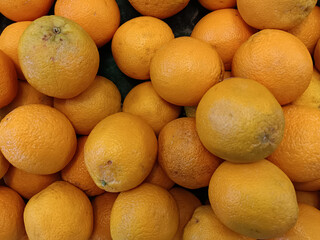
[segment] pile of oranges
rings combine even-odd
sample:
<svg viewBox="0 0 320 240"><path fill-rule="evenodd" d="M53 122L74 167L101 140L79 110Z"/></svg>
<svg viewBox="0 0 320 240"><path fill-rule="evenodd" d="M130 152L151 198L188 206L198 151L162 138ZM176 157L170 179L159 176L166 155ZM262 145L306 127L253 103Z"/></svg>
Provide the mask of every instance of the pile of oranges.
<svg viewBox="0 0 320 240"><path fill-rule="evenodd" d="M320 10L316 0L149 0L28 0L0 0L1 18L9 22L0 36L0 240L52 240L57 239L76 240L198 240L221 239L318 240L320 235ZM104 51L109 51L120 73L134 83L126 93L117 79L107 78L101 63L105 55ZM190 16L189 34L177 36L167 21L183 13L191 4L196 7ZM129 8L137 17L123 18ZM194 20L200 10L206 13L200 19Z"/></svg>

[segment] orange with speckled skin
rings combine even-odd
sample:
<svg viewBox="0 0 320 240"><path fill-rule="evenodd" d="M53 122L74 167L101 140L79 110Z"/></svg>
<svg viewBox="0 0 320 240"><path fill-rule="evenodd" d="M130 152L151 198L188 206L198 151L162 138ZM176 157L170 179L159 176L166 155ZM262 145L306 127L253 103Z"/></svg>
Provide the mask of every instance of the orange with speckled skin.
<svg viewBox="0 0 320 240"><path fill-rule="evenodd" d="M320 178L320 163L319 159L320 153L320 141L319 137L320 127L320 111L317 109L304 106L289 105L284 107L283 108L285 123L284 135L282 140L278 147L267 159L271 161L284 171L292 181L299 182L307 182L316 180Z"/></svg>
<svg viewBox="0 0 320 240"><path fill-rule="evenodd" d="M51 174L59 171L66 166L73 156L76 150L76 134L69 120L62 113L55 109L46 105L38 104L29 104L17 108L10 112L0 123L0 148L4 156L12 165L25 171L35 174Z"/></svg>
<svg viewBox="0 0 320 240"><path fill-rule="evenodd" d="M172 188L175 184L168 176L157 161L156 161L150 173L144 181L152 184L158 185L168 190Z"/></svg>
<svg viewBox="0 0 320 240"><path fill-rule="evenodd" d="M10 165L8 161L4 158L3 154L0 151L0 179L2 179L2 178L6 173L8 170Z"/></svg>
<svg viewBox="0 0 320 240"><path fill-rule="evenodd" d="M88 33L78 24L66 18L58 16L53 15L49 16L44 16L33 21L26 29L20 38L18 49L19 63L26 80L36 89L40 92L52 97L63 98L72 98L84 91L95 80L99 65L99 52L94 42Z"/></svg>

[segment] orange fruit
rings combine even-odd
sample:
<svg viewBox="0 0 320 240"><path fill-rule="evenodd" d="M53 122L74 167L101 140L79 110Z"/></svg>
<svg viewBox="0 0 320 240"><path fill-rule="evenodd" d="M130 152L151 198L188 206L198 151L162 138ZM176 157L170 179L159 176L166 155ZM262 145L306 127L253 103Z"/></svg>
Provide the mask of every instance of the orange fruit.
<svg viewBox="0 0 320 240"><path fill-rule="evenodd" d="M185 117L176 119L167 124L161 131L158 138L158 161L162 168L171 180L183 187L191 189L195 189L208 186L211 177L213 173L220 164L220 159L209 152L203 145L200 140L196 130L196 122L195 118L189 118Z"/></svg>
<svg viewBox="0 0 320 240"><path fill-rule="evenodd" d="M151 16L162 19L170 17L176 14L185 8L188 4L190 0L156 0L152 1L146 0L129 0L130 4L141 14L144 15Z"/></svg>
<svg viewBox="0 0 320 240"><path fill-rule="evenodd" d="M30 240L37 239L40 237L44 239L70 239L87 240L91 236L93 225L93 210L89 199L81 190L69 183L62 181L58 181L53 183L30 199L27 204L24 211L24 221L27 234Z"/></svg>
<svg viewBox="0 0 320 240"><path fill-rule="evenodd" d="M63 180L69 182L83 191L89 196L93 196L101 194L105 192L97 186L92 179L86 167L84 159L84 146L86 142L87 138L87 136L83 136L78 138L77 145L77 149L75 154L73 158L68 164L66 167L61 170L61 176Z"/></svg>
<svg viewBox="0 0 320 240"><path fill-rule="evenodd" d="M14 21L27 21L27 20L31 21L36 19L47 14L49 11L54 1L55 0L27 0L29 1L21 0L2 0L0 6L0 12L6 17Z"/></svg>
<svg viewBox="0 0 320 240"><path fill-rule="evenodd" d="M210 152L219 157L226 160L240 163L258 161L270 155L277 147L282 140L284 129L284 118L281 106L270 92L262 85L254 80L241 78L229 78L217 84L207 91L198 105L196 113L196 126L200 139L203 144Z"/></svg>
<svg viewBox="0 0 320 240"><path fill-rule="evenodd" d="M0 235L0 239L17 240L22 239L26 234L24 226L23 217L23 213L25 204L22 198L15 191L10 188L4 186L0 186L0 206L1 210L0 221L1 228Z"/></svg>
<svg viewBox="0 0 320 240"><path fill-rule="evenodd" d="M273 29L265 29L253 35L244 43L239 47L234 56L232 64L232 72L233 76L238 77L249 78L257 81L268 88L276 98L281 105L283 105L291 102L298 98L307 88L312 78L313 64L311 56L305 45L296 37L284 31Z"/></svg>
<svg viewBox="0 0 320 240"><path fill-rule="evenodd" d="M320 73L314 67L313 72L313 73L311 81L308 87L303 93L303 94L294 101L291 103L294 105L298 105L312 107L318 109L320 109L320 93L319 95L320 89Z"/></svg>
<svg viewBox="0 0 320 240"><path fill-rule="evenodd" d="M163 126L169 122L179 117L181 111L181 107L169 103L160 97L154 89L150 81L147 81L136 86L132 88L126 96L123 102L122 111L127 112L140 117L144 119L153 129L157 135L158 135Z"/></svg>
<svg viewBox="0 0 320 240"><path fill-rule="evenodd" d="M31 21L21 21L23 22L19 22L13 23L7 26L2 32L0 36L0 50L2 50L6 55L10 57L14 64L16 69L18 78L22 80L26 80L23 74L19 63L18 54L18 46L20 38L25 29L31 24Z"/></svg>
<svg viewBox="0 0 320 240"><path fill-rule="evenodd" d="M300 39L305 45L308 49L311 54L313 54L314 50L315 47L317 42L320 37L320 30L318 27L320 23L320 7L316 6L315 6L311 12L301 23L294 27L289 30L288 32L294 35Z"/></svg>
<svg viewBox="0 0 320 240"><path fill-rule="evenodd" d="M207 9L212 11L215 10L219 9L232 8L236 7L236 0L222 0L218 1L214 0L198 0L201 5Z"/></svg>
<svg viewBox="0 0 320 240"><path fill-rule="evenodd" d="M20 169L33 174L51 174L59 171L66 166L68 162L72 159L76 149L76 136L73 128L70 122L64 115L54 108L40 104L30 104L16 108L3 118L0 124L0 149L7 160L14 166Z"/></svg>
<svg viewBox="0 0 320 240"><path fill-rule="evenodd" d="M140 16L127 21L118 28L113 37L111 47L113 57L120 70L129 77L140 80L145 80L150 78L149 67L150 69L150 62L156 51L165 43L174 38L173 32L172 31L168 24L161 20L150 16Z"/></svg>
<svg viewBox="0 0 320 240"><path fill-rule="evenodd" d="M179 37L170 41L158 50L152 59L150 66L150 76L153 87L160 96L167 101L173 104L183 106L192 106L197 105L201 98L208 89L222 79L224 70L222 61L217 52L210 44L191 37Z"/></svg>
<svg viewBox="0 0 320 240"><path fill-rule="evenodd" d="M57 0L55 4L54 11L55 15L65 17L72 20L77 23L87 31L94 41L99 48L104 45L111 40L112 37L116 30L119 26L120 22L120 13L119 8L115 0L84 0L80 1L66 0Z"/></svg>
<svg viewBox="0 0 320 240"><path fill-rule="evenodd" d="M320 192L316 191L300 191L296 190L296 194L298 203L302 203L307 204L314 207L318 209L320 208Z"/></svg>
<svg viewBox="0 0 320 240"><path fill-rule="evenodd" d="M214 212L219 220L226 226L235 232L250 237L260 239L266 239L281 236L294 226L298 217L298 206L295 191L292 183L285 173L275 165L266 160L262 160L253 163L237 164L224 161L214 173L210 181L209 188L209 200Z"/></svg>
<svg viewBox="0 0 320 240"><path fill-rule="evenodd" d="M91 84L88 88L81 93L75 97L67 99L54 98L54 107L66 115L74 127L77 134L85 135L89 134L96 124L106 117L121 110L121 96L119 91L116 85L110 80L104 77L100 76L96 76L95 80Z"/></svg>
<svg viewBox="0 0 320 240"><path fill-rule="evenodd" d="M167 175L158 162L157 160L154 164L152 169L150 173L144 181L145 182L157 185L162 187L168 190L172 188L175 184Z"/></svg>
<svg viewBox="0 0 320 240"><path fill-rule="evenodd" d="M258 29L265 29L267 28L289 30L302 22L310 13L315 6L318 0L290 0L282 1L280 5L278 0L273 0L266 1L262 0L237 0L237 7L241 15L246 22L250 25Z"/></svg>
<svg viewBox="0 0 320 240"><path fill-rule="evenodd" d="M16 97L9 104L4 107L0 109L0 120L4 117L11 111L19 106L30 104L42 104L50 106L54 105L53 104L53 98L50 97L42 93L41 93L31 86L28 82L24 81L18 81L18 89Z"/></svg>
<svg viewBox="0 0 320 240"><path fill-rule="evenodd" d="M254 239L239 234L234 232L221 223L216 216L212 209L210 205L203 205L196 208L191 218L186 225L184 229L183 236L183 240L209 240L213 239L218 240L252 240Z"/></svg>
<svg viewBox="0 0 320 240"><path fill-rule="evenodd" d="M295 240L310 239L315 240L319 239L320 217L320 211L317 209L313 207L306 204L299 204L299 216L295 226L282 236L281 237L272 239L273 240Z"/></svg>
<svg viewBox="0 0 320 240"><path fill-rule="evenodd" d="M98 123L90 133L84 147L84 157L86 165L90 175L97 186L109 192L115 192L126 191L139 185L149 175L151 171L157 156L157 139L151 127L141 118L128 113L120 112L109 116Z"/></svg>
<svg viewBox="0 0 320 240"><path fill-rule="evenodd" d="M316 45L313 56L314 58L314 62L315 66L319 72L320 70L320 39L319 39Z"/></svg>
<svg viewBox="0 0 320 240"><path fill-rule="evenodd" d="M320 178L312 181L302 182L293 182L294 185L296 190L305 191L319 191L320 189Z"/></svg>
<svg viewBox="0 0 320 240"><path fill-rule="evenodd" d="M232 62L233 57L236 51L250 36L256 32L256 30L246 24L239 14L238 10L234 9L220 9L212 12L206 15L194 26L191 36L209 43L216 49L224 64L225 70L230 70Z"/></svg>
<svg viewBox="0 0 320 240"><path fill-rule="evenodd" d="M17 86L18 84L16 71L14 65L12 61L4 52L0 50L0 102L0 108L1 108L9 104L15 97L17 93Z"/></svg>
<svg viewBox="0 0 320 240"><path fill-rule="evenodd" d="M292 181L299 182L306 182L315 180L320 178L320 163L319 159L320 153L320 140L318 134L320 130L320 112L318 109L307 107L291 105L283 107L285 122L284 136L282 141L278 147L267 159L271 161L284 171Z"/></svg>
<svg viewBox="0 0 320 240"><path fill-rule="evenodd" d="M46 175L42 175L29 173L17 168L10 166L9 170L7 172L3 178L7 186L11 188L21 195L23 197L26 199L30 199L31 197L47 187L54 182L60 179L60 174L58 173Z"/></svg>
<svg viewBox="0 0 320 240"><path fill-rule="evenodd" d="M87 32L76 23L68 19L58 16L44 16L33 21L26 29L20 38L18 49L19 62L23 73L29 83L40 92L52 97L63 98L72 98L84 91L93 81L97 73L99 65L99 53L94 42Z"/></svg>
<svg viewBox="0 0 320 240"><path fill-rule="evenodd" d="M6 173L8 170L10 165L8 161L4 158L3 154L0 151L0 179L2 179L2 178Z"/></svg>
<svg viewBox="0 0 320 240"><path fill-rule="evenodd" d="M170 193L162 187L148 183L144 183L133 189L126 191L120 193L115 201L111 211L110 224L111 236L113 240L117 240L124 239L128 240L139 239L152 239L167 240L173 238L178 228L179 222L179 211L176 202Z"/></svg>
<svg viewBox="0 0 320 240"><path fill-rule="evenodd" d="M195 209L201 205L200 201L195 195L188 191L182 188L178 187L175 187L171 189L170 188L169 193L172 195L176 202L179 210L179 226L174 238L171 240L178 240L182 239L183 231L184 227L191 218L193 213Z"/></svg>
<svg viewBox="0 0 320 240"><path fill-rule="evenodd" d="M112 240L110 230L110 220L111 210L114 203L118 195L118 193L114 193L106 192L96 197L95 197L92 202L94 221L92 234L90 238L90 240Z"/></svg>

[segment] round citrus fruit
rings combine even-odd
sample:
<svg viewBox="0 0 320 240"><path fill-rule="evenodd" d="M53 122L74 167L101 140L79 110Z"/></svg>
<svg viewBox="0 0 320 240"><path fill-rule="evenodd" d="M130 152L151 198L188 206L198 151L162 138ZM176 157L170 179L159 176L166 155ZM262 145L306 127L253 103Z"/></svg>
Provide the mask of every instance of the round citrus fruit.
<svg viewBox="0 0 320 240"><path fill-rule="evenodd" d="M179 185L191 189L195 189L208 186L211 177L213 173L220 164L221 160L209 152L203 145L200 140L196 130L196 119L185 117L176 119L168 123L161 131L158 138L158 160L160 165L170 179Z"/></svg>
<svg viewBox="0 0 320 240"><path fill-rule="evenodd" d="M285 122L284 137L278 147L267 159L271 161L284 171L292 181L299 182L306 182L316 180L320 178L320 163L319 159L320 153L320 140L319 136L320 128L320 113L319 109L302 106L291 105L283 107Z"/></svg>
<svg viewBox="0 0 320 240"><path fill-rule="evenodd" d="M77 23L87 31L94 41L99 48L104 45L111 40L113 35L119 26L120 22L120 13L119 8L115 0L80 0L76 1L70 0L57 0L54 9L55 15L65 17L72 20Z"/></svg>
<svg viewBox="0 0 320 240"><path fill-rule="evenodd" d="M23 219L23 215L25 204L23 200L17 192L8 187L0 186L0 206L1 210L0 221L1 230L0 233L0 239L17 240L22 239L26 234Z"/></svg>
<svg viewBox="0 0 320 240"><path fill-rule="evenodd" d="M298 217L298 206L295 191L292 183L285 173L278 168L277 166L266 160L262 160L252 163L237 164L224 161L214 173L209 184L209 200L214 212L219 220L226 226L237 233L250 237L260 239L266 239L281 236L294 226Z"/></svg>
<svg viewBox="0 0 320 240"><path fill-rule="evenodd" d="M120 112L109 116L98 123L90 133L84 147L84 157L86 165L90 175L98 187L110 192L115 192L126 191L139 185L148 176L151 171L157 156L157 139L152 128L143 120L139 117L128 113Z"/></svg>
<svg viewBox="0 0 320 240"><path fill-rule="evenodd" d="M158 185L168 190L172 188L175 184L168 176L157 161L154 164L152 169L150 173L144 181L145 182L153 184Z"/></svg>
<svg viewBox="0 0 320 240"><path fill-rule="evenodd" d="M220 1L212 0L198 0L201 5L207 9L211 11L219 9L232 8L236 7L236 0L218 0Z"/></svg>
<svg viewBox="0 0 320 240"><path fill-rule="evenodd" d="M30 240L38 240L40 235L42 239L54 240L55 239L71 239L86 240L90 238L93 226L93 213L92 206L89 199L81 190L69 183L62 181L58 181L53 183L30 199L27 204L24 211L24 221L27 234Z"/></svg>
<svg viewBox="0 0 320 240"><path fill-rule="evenodd" d="M2 178L6 173L8 170L10 165L8 161L4 158L3 154L0 151L0 179L2 179Z"/></svg>
<svg viewBox="0 0 320 240"><path fill-rule="evenodd" d="M158 135L163 126L169 122L179 117L181 111L181 107L169 103L160 97L154 89L150 81L147 81L136 86L129 91L124 100L122 108L122 112L127 112L141 117L152 127L157 135Z"/></svg>
<svg viewBox="0 0 320 240"><path fill-rule="evenodd" d="M86 89L93 81L97 73L99 65L99 53L94 42L87 32L76 23L63 17L51 15L52 16L44 16L35 20L29 25L20 38L18 49L19 62L23 73L28 82L39 91L49 96L60 98L69 98L74 97Z"/></svg>
<svg viewBox="0 0 320 240"><path fill-rule="evenodd" d="M256 32L256 30L246 24L239 14L238 10L234 9L220 9L212 12L204 16L194 27L192 31L191 36L209 43L216 49L224 64L225 70L230 70L233 57L236 51L250 36Z"/></svg>
<svg viewBox="0 0 320 240"><path fill-rule="evenodd" d="M320 178L312 181L302 182L293 182L294 185L296 190L307 191L319 191L320 189Z"/></svg>
<svg viewBox="0 0 320 240"><path fill-rule="evenodd" d="M318 71L320 71L320 39L319 39L316 45L313 56L314 58L314 64Z"/></svg>
<svg viewBox="0 0 320 240"><path fill-rule="evenodd" d="M120 193L115 201L111 211L110 224L111 235L113 240L119 240L124 239L128 240L139 239L150 239L167 240L173 238L178 228L179 222L179 211L176 202L170 193L162 187L148 183L144 183L133 189L126 191Z"/></svg>
<svg viewBox="0 0 320 240"><path fill-rule="evenodd" d="M86 167L84 159L84 146L86 142L87 138L87 136L83 136L78 138L77 145L77 149L75 154L73 158L68 164L66 167L61 170L61 178L65 181L69 182L83 191L89 196L94 196L99 195L105 192L105 191L101 189L95 184L90 175Z"/></svg>
<svg viewBox="0 0 320 240"><path fill-rule="evenodd" d="M197 105L204 93L211 87L219 81L222 80L224 69L222 61L216 50L209 44L201 40L190 37L179 37L170 41L157 51L151 61L150 68L150 76L152 84L156 92L165 100L173 104L183 106L192 106Z"/></svg>
<svg viewBox="0 0 320 240"><path fill-rule="evenodd" d="M288 30L294 27L303 21L310 13L315 6L318 0L285 0L280 2L276 0L237 0L237 7L241 15L246 22L250 25L258 29L265 29L267 28Z"/></svg>
<svg viewBox="0 0 320 240"><path fill-rule="evenodd" d="M240 46L233 57L232 68L232 72L233 76L238 77L249 78L258 81L269 89L281 105L283 105L291 102L298 98L307 88L312 78L313 64L311 56L305 45L295 36L287 32L274 29L266 29L254 34L244 43Z"/></svg>
<svg viewBox="0 0 320 240"><path fill-rule="evenodd" d="M77 134L85 135L89 134L96 124L106 117L121 110L121 96L119 91L116 85L110 80L104 77L100 76L96 76L95 80L91 84L88 88L81 93L75 97L67 99L54 98L54 107L66 115L74 127Z"/></svg>
<svg viewBox="0 0 320 240"><path fill-rule="evenodd" d="M0 36L0 50L2 50L6 55L10 57L14 64L16 69L18 78L22 80L26 80L23 74L19 63L18 54L18 46L20 38L25 29L31 24L31 21L23 21L19 22L13 23L7 26L2 32Z"/></svg>
<svg viewBox="0 0 320 240"><path fill-rule="evenodd" d="M151 16L162 19L170 17L176 14L185 8L188 4L190 0L155 0L151 1L147 0L129 0L130 4L141 14L144 15Z"/></svg>
<svg viewBox="0 0 320 240"><path fill-rule="evenodd" d="M296 190L296 194L298 203L302 203L307 204L314 207L318 209L320 208L320 192L318 191L302 191Z"/></svg>
<svg viewBox="0 0 320 240"><path fill-rule="evenodd" d="M47 175L42 175L29 173L15 167L11 165L8 171L3 178L7 186L11 188L21 195L23 197L26 199L29 199L36 194L47 187L54 182L58 180L60 180L60 173L56 173Z"/></svg>
<svg viewBox="0 0 320 240"><path fill-rule="evenodd" d="M33 174L51 174L59 171L66 166L68 162L72 159L76 149L76 135L70 121L59 111L51 107L40 104L30 104L16 108L3 118L0 124L0 149L7 160L14 166L20 169Z"/></svg>
<svg viewBox="0 0 320 240"><path fill-rule="evenodd" d="M113 57L120 70L129 77L140 80L145 80L150 78L150 62L156 51L165 43L174 38L173 32L172 31L168 24L161 20L154 17L146 16L140 16L127 21L118 28L113 37L111 47Z"/></svg>
<svg viewBox="0 0 320 240"><path fill-rule="evenodd" d="M284 118L282 108L272 94L261 84L253 80L241 78L229 78L217 84L207 91L201 100L197 108L196 115L196 127L201 141L208 150L215 155L223 159L238 163L249 162L260 160L270 155L278 146L282 139L284 130Z"/></svg>

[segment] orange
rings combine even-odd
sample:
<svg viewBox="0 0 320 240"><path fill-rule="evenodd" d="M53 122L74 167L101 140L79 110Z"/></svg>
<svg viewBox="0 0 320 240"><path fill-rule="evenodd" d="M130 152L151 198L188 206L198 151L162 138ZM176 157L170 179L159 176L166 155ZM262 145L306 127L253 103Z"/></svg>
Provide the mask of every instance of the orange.
<svg viewBox="0 0 320 240"><path fill-rule="evenodd" d="M54 107L66 115L73 125L77 134L88 135L95 125L103 119L108 116L121 110L121 96L119 91L116 85L112 81L101 76L96 76L95 80L91 84L88 88L81 93L75 97L67 99L54 98Z"/></svg>
<svg viewBox="0 0 320 240"><path fill-rule="evenodd" d="M31 198L26 205L24 212L24 221L27 234L30 240L37 239L41 236L41 238L50 240L59 239L70 239L87 240L91 236L93 225L93 210L89 199L82 191L69 183L62 181L57 181L52 184Z"/></svg>
<svg viewBox="0 0 320 240"><path fill-rule="evenodd" d="M147 81L136 86L129 91L124 100L122 108L122 112L127 112L141 117L151 126L157 135L158 135L163 126L169 122L179 117L181 111L181 107L169 103L160 97L154 89L150 81Z"/></svg>
<svg viewBox="0 0 320 240"><path fill-rule="evenodd" d="M178 228L179 222L179 211L176 202L170 193L162 187L148 183L144 183L136 188L126 191L120 193L115 201L111 211L110 224L111 235L113 240L117 240L124 239L128 240L139 239L150 239L167 240L173 238Z"/></svg>
<svg viewBox="0 0 320 240"><path fill-rule="evenodd" d="M241 15L246 22L250 25L258 29L265 29L267 28L289 30L302 22L310 13L315 6L318 0L288 0L282 1L280 5L278 0L273 0L266 1L262 0L237 0L237 7Z"/></svg>
<svg viewBox="0 0 320 240"><path fill-rule="evenodd" d="M2 178L6 173L8 170L10 165L8 161L4 158L3 154L0 151L0 179L2 179Z"/></svg>
<svg viewBox="0 0 320 240"><path fill-rule="evenodd" d="M311 81L308 87L303 93L303 94L294 101L293 100L292 104L297 105L312 107L318 109L320 109L320 93L319 95L320 89L320 73L314 67L313 72L313 73Z"/></svg>
<svg viewBox="0 0 320 240"><path fill-rule="evenodd" d="M320 39L319 39L316 45L313 56L314 58L314 62L315 66L319 72L320 70Z"/></svg>
<svg viewBox="0 0 320 240"><path fill-rule="evenodd" d="M11 188L21 195L23 197L26 199L30 199L31 197L47 187L54 182L60 179L60 174L58 173L47 175L42 175L29 173L15 167L11 166L8 171L3 178L7 186Z"/></svg>
<svg viewBox="0 0 320 240"><path fill-rule="evenodd" d="M0 239L21 240L26 234L23 219L23 213L25 204L22 198L13 190L9 188L4 186L0 186L0 206L1 210L0 221L1 228L0 235Z"/></svg>
<svg viewBox="0 0 320 240"><path fill-rule="evenodd" d="M111 40L112 37L116 30L119 26L120 22L120 13L119 8L115 0L84 0L80 1L66 0L57 0L54 9L55 15L65 17L72 20L77 23L87 31L94 41L99 48L104 45Z"/></svg>
<svg viewBox="0 0 320 240"><path fill-rule="evenodd" d="M320 127L320 112L318 109L301 106L290 105L290 106L283 107L285 122L284 136L282 141L278 147L267 159L271 161L284 171L293 182L306 182L315 180L320 178L320 163L319 159L320 153L320 141L319 137Z"/></svg>
<svg viewBox="0 0 320 240"><path fill-rule="evenodd" d="M87 136L83 136L78 138L77 149L75 154L73 158L64 169L61 170L61 176L63 180L68 182L74 185L83 191L89 196L93 196L101 194L105 192L97 186L92 179L86 167L84 160L84 146L87 139Z"/></svg>
<svg viewBox="0 0 320 240"><path fill-rule="evenodd" d="M304 182L293 182L294 185L296 190L305 191L319 191L320 189L320 178L312 181Z"/></svg>
<svg viewBox="0 0 320 240"><path fill-rule="evenodd" d="M150 173L144 181L145 182L153 184L158 185L168 190L172 188L175 184L167 175L162 168L158 162L157 160L154 164L152 169Z"/></svg>
<svg viewBox="0 0 320 240"><path fill-rule="evenodd" d="M76 149L76 136L73 128L70 122L64 115L54 108L40 104L30 104L16 108L3 118L0 124L0 149L7 160L14 166L29 173L38 174L51 174L60 171L72 158Z"/></svg>
<svg viewBox="0 0 320 240"><path fill-rule="evenodd" d="M14 64L16 69L18 78L22 80L26 80L23 74L19 63L18 54L18 46L20 38L25 29L31 24L31 21L21 21L23 22L19 22L13 23L7 26L2 32L0 36L0 48L6 55L10 57Z"/></svg>
<svg viewBox="0 0 320 240"><path fill-rule="evenodd" d="M310 205L318 209L320 208L320 192L316 191L296 191L296 194L298 203L302 203Z"/></svg>
<svg viewBox="0 0 320 240"><path fill-rule="evenodd" d="M40 92L52 97L65 98L69 98L74 97L86 89L93 81L97 73L99 65L99 53L94 42L87 32L76 23L68 19L58 16L44 16L35 20L29 25L20 38L18 49L19 62L23 73L29 83Z"/></svg>
<svg viewBox="0 0 320 240"><path fill-rule="evenodd" d="M212 209L210 205L203 205L196 208L190 220L186 225L184 229L183 236L183 240L213 240L211 239L218 240L254 240L251 238L249 238L234 232L221 223L216 216Z"/></svg>
<svg viewBox="0 0 320 240"><path fill-rule="evenodd" d="M212 11L215 10L219 9L232 8L236 7L236 0L219 0L221 1L213 0L198 0L201 5L207 9Z"/></svg>
<svg viewBox="0 0 320 240"><path fill-rule="evenodd" d="M225 70L230 70L233 57L236 51L250 36L256 32L256 30L246 24L239 14L238 10L234 9L220 9L212 12L206 15L194 26L191 36L209 43L216 49L222 60L224 64Z"/></svg>
<svg viewBox="0 0 320 240"><path fill-rule="evenodd" d="M90 175L97 186L109 192L115 192L126 191L139 185L149 175L151 171L157 156L157 139L151 127L143 120L139 117L128 113L118 112L105 118L96 125L89 135L84 148L84 157L86 165Z"/></svg>
<svg viewBox="0 0 320 240"><path fill-rule="evenodd" d="M299 240L306 239L315 240L319 239L320 217L320 211L317 209L311 206L304 204L299 204L299 216L297 222L294 227L282 236L281 237L272 239L273 240Z"/></svg>
<svg viewBox="0 0 320 240"><path fill-rule="evenodd" d="M309 15L299 24L288 31L290 33L294 35L300 39L305 45L308 49L311 54L313 54L314 50L315 47L317 42L320 37L320 30L318 27L320 23L320 7L316 6L315 6Z"/></svg>
<svg viewBox="0 0 320 240"><path fill-rule="evenodd" d="M250 237L260 239L266 239L281 236L294 226L298 217L298 206L295 191L292 183L285 173L272 163L266 160L262 160L254 163L237 164L224 161L214 173L210 181L209 188L209 200L214 212L219 220L226 226L237 233Z"/></svg>
<svg viewBox="0 0 320 240"><path fill-rule="evenodd" d="M195 209L201 205L200 201L195 195L188 191L182 188L178 187L173 187L175 188L170 189L169 193L172 195L176 202L179 210L179 226L174 238L171 240L178 240L182 239L183 231L184 227L191 218L193 213Z"/></svg>
<svg viewBox="0 0 320 240"><path fill-rule="evenodd" d="M159 163L170 179L179 185L186 188L195 189L208 186L211 177L213 173L220 164L220 159L209 152L202 144L196 130L196 122L195 118L190 118L186 117L176 119L167 124L161 131L158 138L158 143L159 147L158 154L158 159Z"/></svg>
<svg viewBox="0 0 320 240"><path fill-rule="evenodd" d="M145 80L150 78L149 67L150 69L150 62L156 51L165 43L174 38L173 32L172 31L168 24L161 20L150 16L140 16L127 21L118 28L113 37L111 47L113 57L120 70L129 77L140 80Z"/></svg>
<svg viewBox="0 0 320 240"><path fill-rule="evenodd" d="M6 106L0 109L0 119L1 119L11 111L19 106L30 104L42 104L50 106L54 105L53 104L53 98L50 97L41 93L31 86L28 82L24 81L18 81L18 89L16 97Z"/></svg>
<svg viewBox="0 0 320 240"><path fill-rule="evenodd" d="M202 143L210 152L219 157L226 160L240 163L258 161L270 155L277 147L282 140L284 129L284 118L282 108L272 94L264 86L253 80L241 78L229 78L217 84L207 91L201 100L197 108L196 115L196 125L199 136Z"/></svg>
<svg viewBox="0 0 320 240"><path fill-rule="evenodd" d="M222 79L224 70L222 61L217 52L210 44L191 37L180 37L172 40L158 50L152 59L150 66L150 76L153 87L160 96L167 101L173 104L183 106L192 106L197 105L201 98L208 89Z"/></svg>
<svg viewBox="0 0 320 240"><path fill-rule="evenodd" d="M27 20L31 21L36 19L47 14L49 11L54 1L55 0L27 0L29 1L21 0L2 0L0 6L0 12L6 17L14 21L27 21Z"/></svg>
<svg viewBox="0 0 320 240"><path fill-rule="evenodd" d="M311 56L305 45L296 37L284 31L272 29L265 29L253 35L244 43L239 47L234 56L232 64L232 72L233 76L253 79L259 82L268 88L276 98L281 105L283 105L291 102L298 98L307 88L312 78L313 64Z"/></svg>
<svg viewBox="0 0 320 240"><path fill-rule="evenodd" d="M17 86L18 84L16 71L14 65L12 61L4 52L0 50L0 108L1 108L7 105L13 100L17 93Z"/></svg>
<svg viewBox="0 0 320 240"><path fill-rule="evenodd" d="M162 19L170 17L176 14L185 8L188 4L190 0L156 0L152 1L146 0L129 0L130 3L140 14L145 15L151 16Z"/></svg>
<svg viewBox="0 0 320 240"><path fill-rule="evenodd" d="M90 240L112 240L110 230L110 220L111 210L114 203L118 195L118 193L113 193L105 192L105 193L95 197L92 202L94 221L93 229L92 234L90 238Z"/></svg>

